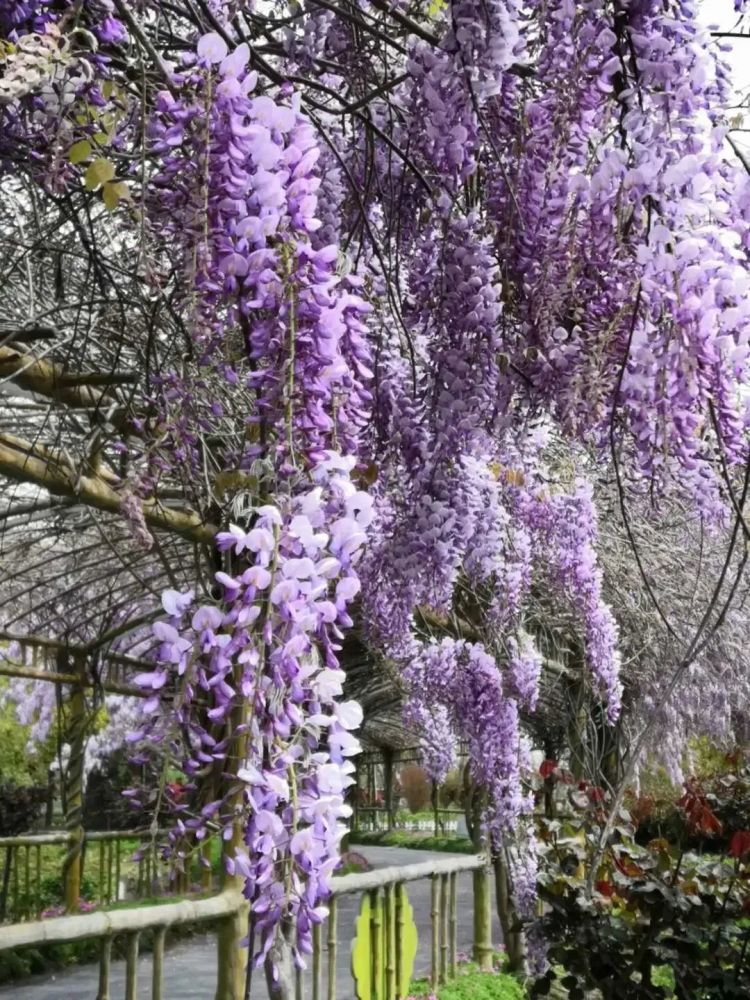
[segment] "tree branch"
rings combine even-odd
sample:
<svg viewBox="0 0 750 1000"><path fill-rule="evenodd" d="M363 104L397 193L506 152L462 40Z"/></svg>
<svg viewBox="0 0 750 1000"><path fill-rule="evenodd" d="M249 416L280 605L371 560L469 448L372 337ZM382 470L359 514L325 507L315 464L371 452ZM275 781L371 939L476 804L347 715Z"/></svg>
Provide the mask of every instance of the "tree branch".
<svg viewBox="0 0 750 1000"><path fill-rule="evenodd" d="M46 489L57 496L72 497L89 506L112 513L121 513L121 497L105 479L97 475L79 475L76 469L62 459L40 456L39 449L30 442L2 435L0 439L0 473L15 481L30 483ZM143 500L143 516L149 526L179 535L194 542L210 544L218 530L215 526L205 523L194 510L177 510L165 507L157 500Z"/></svg>
<svg viewBox="0 0 750 1000"><path fill-rule="evenodd" d="M8 347L0 347L0 379L10 380L25 390L73 407L87 409L108 408L117 404L117 400L102 391L90 388L85 384L74 384L73 380L84 383L93 376L84 374L78 375L65 371L60 364L41 359Z"/></svg>

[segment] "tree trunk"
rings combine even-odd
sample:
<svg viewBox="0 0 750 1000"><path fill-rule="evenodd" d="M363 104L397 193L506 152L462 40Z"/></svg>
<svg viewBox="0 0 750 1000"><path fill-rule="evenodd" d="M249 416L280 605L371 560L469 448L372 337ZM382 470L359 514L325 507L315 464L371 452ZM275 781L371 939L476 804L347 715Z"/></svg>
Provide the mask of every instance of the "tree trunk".
<svg viewBox="0 0 750 1000"><path fill-rule="evenodd" d="M508 962L508 968L510 972L520 972L524 970L525 964L525 944L521 921L518 916L513 900L508 869L504 853L501 848L494 860L497 911L502 929Z"/></svg>
<svg viewBox="0 0 750 1000"><path fill-rule="evenodd" d="M287 922L276 930L275 940L265 960L264 965L269 1000L295 1000L295 971L292 952L292 944L294 928Z"/></svg>
<svg viewBox="0 0 750 1000"><path fill-rule="evenodd" d="M383 750L384 766L384 792L388 831L392 830L394 826L393 774L393 759L394 753L392 749L388 748Z"/></svg>
<svg viewBox="0 0 750 1000"><path fill-rule="evenodd" d="M14 851L18 849L11 847L6 847L2 882L2 887L0 890L0 922L5 921L7 909L7 904L13 860Z"/></svg>
<svg viewBox="0 0 750 1000"><path fill-rule="evenodd" d="M47 830L51 829L54 821L55 776L53 769L49 768L47 778L47 793L45 805L45 819L44 823Z"/></svg>
<svg viewBox="0 0 750 1000"><path fill-rule="evenodd" d="M81 679L81 683L73 687L70 702L70 724L67 736L70 752L65 780L66 786L66 827L68 842L63 867L64 894L66 912L73 913L78 909L80 900L84 837L82 821L84 759L86 739L86 709L83 683L85 679L85 659L79 655L76 659L76 672ZM63 660L59 667L66 667L66 653L60 653Z"/></svg>
<svg viewBox="0 0 750 1000"><path fill-rule="evenodd" d="M232 735L226 786L234 789L227 803L227 808L235 811L237 817L233 820L231 838L222 842L222 862L221 885L223 890L234 889L240 894L244 887L244 878L237 873L229 874L226 861L234 858L235 851L243 846L244 823L241 814L244 792L243 784L232 777L239 767L243 766L247 758L247 734L246 730L247 704L244 699L237 699L232 709L230 726ZM242 943L248 932L248 907L243 906L238 913L224 923L218 938L218 976L215 1000L241 1000L245 995L247 967L252 957ZM234 677L236 690L240 690L242 665L235 664Z"/></svg>

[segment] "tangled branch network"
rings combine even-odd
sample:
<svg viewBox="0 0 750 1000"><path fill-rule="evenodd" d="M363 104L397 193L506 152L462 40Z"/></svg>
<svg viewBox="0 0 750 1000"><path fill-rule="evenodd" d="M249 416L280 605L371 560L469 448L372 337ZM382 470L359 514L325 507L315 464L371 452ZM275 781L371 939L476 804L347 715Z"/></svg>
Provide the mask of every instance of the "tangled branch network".
<svg viewBox="0 0 750 1000"><path fill-rule="evenodd" d="M750 182L727 142L728 74L690 0L483 0L243 3L230 0L0 2L0 196L3 200L3 336L0 353L8 422L0 437L4 506L2 589L8 630L60 635L84 648L140 660L130 678L142 695L120 710L135 760L155 766L157 781L132 797L175 812L167 850L178 866L207 837L225 838L229 870L244 877L261 963L290 927L298 963L311 948L312 926L323 919L344 826L361 710L344 692L345 641L353 626L396 673L433 777L447 773L454 741L469 740L473 781L486 790L485 837L496 848L527 815L525 718L536 710L549 649L535 624L540 604L561 618L607 720L617 720L628 682L599 557L596 471L606 468L622 502L686 505L712 531L743 522L749 323ZM718 626L725 597L716 595L704 628ZM179 796L165 778L174 766L185 775ZM40 697L37 717L50 721L53 705Z"/></svg>

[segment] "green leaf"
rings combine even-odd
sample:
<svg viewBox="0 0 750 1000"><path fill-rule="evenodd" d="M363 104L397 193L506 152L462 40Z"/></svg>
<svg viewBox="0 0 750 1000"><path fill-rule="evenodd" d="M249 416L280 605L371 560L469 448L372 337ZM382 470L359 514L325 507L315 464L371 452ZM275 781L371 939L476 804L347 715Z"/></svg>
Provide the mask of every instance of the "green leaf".
<svg viewBox="0 0 750 1000"><path fill-rule="evenodd" d="M105 184L113 179L115 175L115 168L111 161L104 158L98 158L91 163L87 169L84 179L85 187L89 190L94 190L99 186Z"/></svg>
<svg viewBox="0 0 750 1000"><path fill-rule="evenodd" d="M92 149L91 145L88 140L83 139L75 143L71 148L69 154L69 159L72 164L79 164L86 160L91 155Z"/></svg>
<svg viewBox="0 0 750 1000"><path fill-rule="evenodd" d="M103 187L102 194L105 205L109 211L115 210L121 200L127 198L129 193L127 184L124 182L115 182L109 181Z"/></svg>

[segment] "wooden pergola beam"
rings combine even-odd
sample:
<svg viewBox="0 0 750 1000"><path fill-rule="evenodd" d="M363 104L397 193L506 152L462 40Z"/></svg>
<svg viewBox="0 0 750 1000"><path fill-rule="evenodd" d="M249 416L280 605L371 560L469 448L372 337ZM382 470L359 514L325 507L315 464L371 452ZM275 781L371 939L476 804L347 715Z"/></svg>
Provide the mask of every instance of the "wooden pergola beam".
<svg viewBox="0 0 750 1000"><path fill-rule="evenodd" d="M93 688L95 684L90 678L82 682L78 675L58 672L32 669L13 664L0 664L0 676L49 682L57 684L64 684L79 685L87 689ZM151 693L132 685L122 684L105 680L96 686L108 693L143 698L149 697Z"/></svg>
<svg viewBox="0 0 750 1000"><path fill-rule="evenodd" d="M121 497L102 475L82 475L60 455L48 449L9 435L0 435L0 473L15 481L29 483L45 489L54 495L73 498L86 505L111 513L121 513ZM205 522L196 511L164 507L157 499L143 500L143 512L146 523L151 527L176 534L196 543L211 544L219 528Z"/></svg>
<svg viewBox="0 0 750 1000"><path fill-rule="evenodd" d="M93 409L108 408L117 404L117 400L100 390L80 382L92 376L81 375L77 376L78 382L72 380L77 377L57 363L43 359L36 358L33 354L16 350L10 347L0 347L0 379L10 380L25 390L76 408Z"/></svg>
<svg viewBox="0 0 750 1000"><path fill-rule="evenodd" d="M0 641L7 642L15 642L22 645L55 651L63 651L72 654L90 655L97 651L99 647L100 640L96 640L88 645L82 645L31 634L23 635L16 634L10 631L0 629ZM136 657L121 653L107 651L103 654L108 661L143 671L153 669L153 663Z"/></svg>

